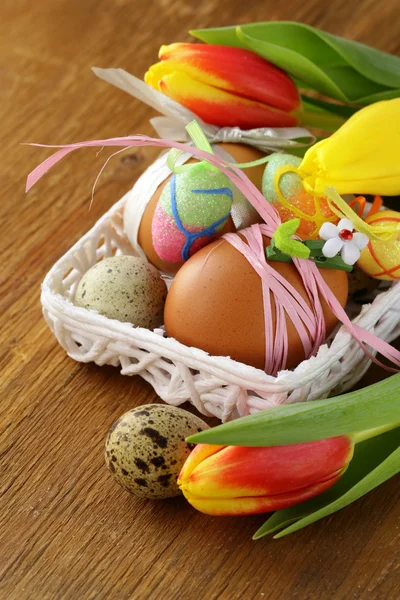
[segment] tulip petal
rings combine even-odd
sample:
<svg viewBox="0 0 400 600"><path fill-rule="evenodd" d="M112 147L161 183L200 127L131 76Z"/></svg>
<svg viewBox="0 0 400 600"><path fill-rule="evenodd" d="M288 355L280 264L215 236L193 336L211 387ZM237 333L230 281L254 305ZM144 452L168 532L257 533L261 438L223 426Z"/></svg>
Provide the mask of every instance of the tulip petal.
<svg viewBox="0 0 400 600"><path fill-rule="evenodd" d="M159 83L159 89L164 93L196 114L204 121L221 127L228 126L237 126L243 129L248 129L260 127L290 127L296 125L297 121L293 115L254 101L239 97L197 81L182 72L176 72L163 76Z"/></svg>
<svg viewBox="0 0 400 600"><path fill-rule="evenodd" d="M162 46L159 53L159 57L163 63L169 63L178 64L178 70L187 74L201 82L271 106L289 112L298 109L300 105L300 98L294 82L280 69L249 50L227 46L207 45L184 43L176 43L168 46Z"/></svg>
<svg viewBox="0 0 400 600"><path fill-rule="evenodd" d="M323 194L326 187L334 187L339 194L353 193L387 195L396 195L400 193L400 177L398 163L399 132L394 125L400 121L400 97L392 100L374 103L358 111L333 135L317 143L306 152L300 168L305 176L303 183L317 194Z"/></svg>
<svg viewBox="0 0 400 600"><path fill-rule="evenodd" d="M228 446L216 451L217 446L213 446L207 451L208 445L199 445L192 464L195 468L190 468L185 464L179 479L182 490L188 497L219 498L261 497L294 492L317 484L330 478L344 467L352 457L353 443L346 435L340 437L293 445L268 447L248 447ZM203 460L198 460L202 452L209 453Z"/></svg>
<svg viewBox="0 0 400 600"><path fill-rule="evenodd" d="M196 509L203 513L214 516L239 516L264 513L283 509L305 501L315 496L320 494L332 486L338 480L342 473L342 471L325 481L318 484L287 493L274 496L227 498L206 498L187 495L183 489L187 501Z"/></svg>
<svg viewBox="0 0 400 600"><path fill-rule="evenodd" d="M218 452L224 448L224 446L208 444L197 444L185 462L178 479L179 484L182 480L186 480L189 476L196 468L200 463L209 457Z"/></svg>

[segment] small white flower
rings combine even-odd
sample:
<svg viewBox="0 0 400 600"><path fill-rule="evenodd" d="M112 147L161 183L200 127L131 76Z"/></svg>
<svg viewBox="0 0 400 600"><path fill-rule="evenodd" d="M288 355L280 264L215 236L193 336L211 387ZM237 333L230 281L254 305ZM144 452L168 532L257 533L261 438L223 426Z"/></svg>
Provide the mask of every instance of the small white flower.
<svg viewBox="0 0 400 600"><path fill-rule="evenodd" d="M360 258L360 251L367 246L369 239L367 235L359 232L354 232L354 225L349 219L345 218L339 221L338 225L328 222L324 223L319 230L320 239L327 240L322 249L323 255L327 258L332 258L340 252L342 260L349 265L354 265L356 261Z"/></svg>

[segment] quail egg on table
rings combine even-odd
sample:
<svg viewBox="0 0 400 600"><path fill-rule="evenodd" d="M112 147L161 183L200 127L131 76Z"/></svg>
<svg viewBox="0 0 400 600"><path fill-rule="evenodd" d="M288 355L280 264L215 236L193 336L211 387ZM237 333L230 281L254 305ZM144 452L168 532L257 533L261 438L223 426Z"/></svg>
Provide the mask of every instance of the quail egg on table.
<svg viewBox="0 0 400 600"><path fill-rule="evenodd" d="M134 408L123 415L111 426L106 442L105 455L106 463L116 481L131 493L143 498L160 499L180 495L180 490L177 484L177 478L193 446L185 441L187 437L208 428L207 424L198 417L180 408L159 404L149 404Z"/></svg>
<svg viewBox="0 0 400 600"><path fill-rule="evenodd" d="M107 258L92 266L83 276L78 285L74 302L76 306L94 310L108 318L131 323L135 326L153 329L162 325L163 321L163 312L167 291L166 285L157 269L141 258L126 255Z"/></svg>

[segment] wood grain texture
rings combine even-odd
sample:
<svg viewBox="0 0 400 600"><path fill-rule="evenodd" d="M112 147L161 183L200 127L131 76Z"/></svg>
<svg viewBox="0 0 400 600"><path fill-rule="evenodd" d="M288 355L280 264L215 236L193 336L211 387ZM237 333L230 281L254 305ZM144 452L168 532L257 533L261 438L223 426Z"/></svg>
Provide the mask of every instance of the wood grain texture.
<svg viewBox="0 0 400 600"><path fill-rule="evenodd" d="M182 498L152 504L132 497L115 484L104 467L103 448L107 429L119 415L133 406L156 400L153 389L138 377L121 377L117 369L78 364L67 358L42 320L39 299L39 283L53 263L128 189L157 153L151 150L131 151L112 163L101 178L92 209L88 210L92 184L107 153L96 159L95 151L81 151L66 159L25 196L23 183L28 172L49 154L46 150L19 146L21 142L61 143L135 133L151 134L150 109L93 77L89 66L120 66L140 76L155 59L160 44L188 40L190 28L274 19L296 19L395 53L400 53L398 29L399 0L317 1L206 0L202 2L155 0L145 3L134 0L2 0L0 8L0 142L2 151L0 219L1 393L0 416L1 445L0 599L32 599L225 599L398 598L399 480L395 478L345 510L299 533L276 542L267 538L255 544L250 538L265 517L214 519L195 512ZM383 372L373 368L364 383L383 377Z"/></svg>

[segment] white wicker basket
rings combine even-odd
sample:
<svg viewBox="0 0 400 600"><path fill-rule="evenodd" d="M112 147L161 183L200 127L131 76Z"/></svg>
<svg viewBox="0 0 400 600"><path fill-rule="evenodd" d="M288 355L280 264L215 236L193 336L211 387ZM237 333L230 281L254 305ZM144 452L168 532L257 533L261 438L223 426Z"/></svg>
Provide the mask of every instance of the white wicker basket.
<svg viewBox="0 0 400 600"><path fill-rule="evenodd" d="M351 335L342 327L337 333L330 345L321 346L317 355L303 362L293 371L281 371L277 377L268 376L262 371L224 357L214 357L197 348L190 348L172 339L166 338L163 329L151 331L109 319L94 312L74 306L72 302L77 284L84 273L100 259L116 254L135 254L124 233L122 215L128 194L106 213L87 234L54 265L43 282L41 299L45 318L55 336L71 358L83 362L94 362L99 365L107 364L120 367L123 375L140 375L151 384L159 396L166 402L176 406L189 400L202 414L215 416L224 421L282 404L321 398L344 391L356 383L368 368L370 362ZM375 333L385 341L391 341L400 334L400 284L395 284L387 291L379 294L371 305L365 305L356 320L359 325Z"/></svg>

